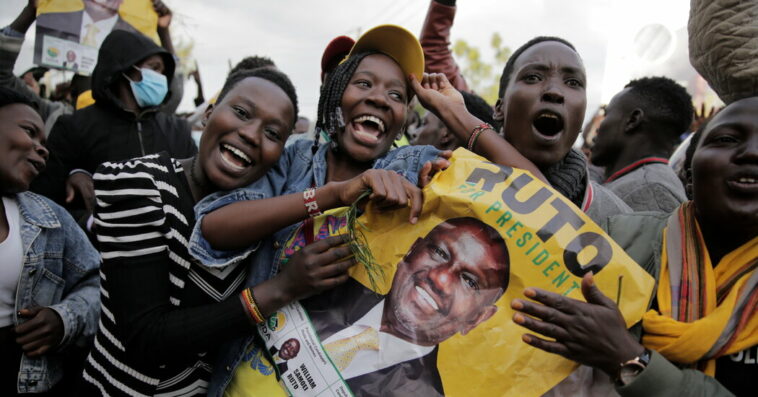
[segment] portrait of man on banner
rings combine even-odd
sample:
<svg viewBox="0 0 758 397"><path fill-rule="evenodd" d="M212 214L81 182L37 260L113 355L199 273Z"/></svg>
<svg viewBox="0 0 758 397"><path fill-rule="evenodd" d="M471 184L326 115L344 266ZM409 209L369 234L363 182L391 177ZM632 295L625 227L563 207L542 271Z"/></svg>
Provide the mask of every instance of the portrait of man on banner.
<svg viewBox="0 0 758 397"><path fill-rule="evenodd" d="M157 18L150 0L41 0L38 9L34 59L34 63L89 74L94 67L99 47L112 30L123 30L142 33L153 39Z"/></svg>
<svg viewBox="0 0 758 397"><path fill-rule="evenodd" d="M497 310L495 303L508 287L510 261L507 247L502 237L494 228L473 217L457 217L440 223L424 236L417 238L407 253L398 264L389 293L385 296L375 293L354 279L328 293L317 296L302 302L326 351L346 382L354 392L374 389L396 375L399 383L393 390L398 394L423 391L423 396L444 395L441 380L436 367L437 345L456 334L464 335L493 316Z"/></svg>

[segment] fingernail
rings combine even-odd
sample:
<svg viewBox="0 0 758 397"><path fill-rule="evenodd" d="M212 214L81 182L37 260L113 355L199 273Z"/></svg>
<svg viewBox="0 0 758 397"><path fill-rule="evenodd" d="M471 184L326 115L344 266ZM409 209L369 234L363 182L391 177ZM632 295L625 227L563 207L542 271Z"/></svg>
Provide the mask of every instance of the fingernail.
<svg viewBox="0 0 758 397"><path fill-rule="evenodd" d="M526 343L530 343L532 342L532 338L528 334L524 334L523 336L522 334L522 340Z"/></svg>
<svg viewBox="0 0 758 397"><path fill-rule="evenodd" d="M511 307L514 309L519 310L523 309L524 305L523 304L520 300L514 299L511 304Z"/></svg>
<svg viewBox="0 0 758 397"><path fill-rule="evenodd" d="M513 321L518 324L523 324L525 321L524 317L520 313L516 313L513 317Z"/></svg>
<svg viewBox="0 0 758 397"><path fill-rule="evenodd" d="M411 224L416 224L418 221L418 217L413 217L411 220Z"/></svg>
<svg viewBox="0 0 758 397"><path fill-rule="evenodd" d="M524 290L524 295L530 298L534 298L537 294L535 290L532 288L528 288Z"/></svg>

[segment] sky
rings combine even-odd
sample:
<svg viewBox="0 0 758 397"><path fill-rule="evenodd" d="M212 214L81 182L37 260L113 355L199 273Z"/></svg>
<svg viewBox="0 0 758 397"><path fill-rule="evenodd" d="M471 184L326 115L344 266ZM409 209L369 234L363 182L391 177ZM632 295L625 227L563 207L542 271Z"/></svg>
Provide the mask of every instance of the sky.
<svg viewBox="0 0 758 397"><path fill-rule="evenodd" d="M339 35L356 36L361 32L383 23L398 24L419 35L430 0L333 0L325 1L163 0L174 10L173 35L177 41L191 37L195 42L193 54L200 70L206 97L219 90L231 65L249 55L264 55L273 59L279 68L289 75L299 92L301 114L315 119L320 80L320 60L323 49L330 40ZM553 35L563 37L574 44L584 61L588 77L588 118L600 104L606 103L639 71L656 71L656 63L650 63L643 67L629 58L649 47L648 42L635 42L646 25L663 26L672 33L686 28L689 9L689 0L637 0L630 2L615 0L459 0L451 39L463 39L482 50L484 61L492 60L488 42L493 32L498 32L512 51L536 35ZM18 75L32 65L33 25L27 34L15 71ZM1 0L3 12L0 16L0 25L6 26L26 4L26 0ZM188 81L180 110L190 110L195 93L194 83ZM687 66L686 51L676 51L669 46L666 54L674 54ZM497 71L505 65L493 65Z"/></svg>

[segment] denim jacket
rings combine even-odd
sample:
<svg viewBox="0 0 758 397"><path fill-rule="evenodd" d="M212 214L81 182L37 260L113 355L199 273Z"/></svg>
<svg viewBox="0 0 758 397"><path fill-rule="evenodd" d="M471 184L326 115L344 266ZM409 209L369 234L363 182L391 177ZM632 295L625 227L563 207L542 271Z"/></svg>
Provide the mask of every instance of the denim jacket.
<svg viewBox="0 0 758 397"><path fill-rule="evenodd" d="M223 266L244 259L251 254L247 283L247 286L253 286L271 278L278 272L278 265L274 259L280 257L284 244L299 224L289 226L277 232L248 249L237 251L224 251L214 250L202 236L200 228L202 217L207 213L236 201L258 199L300 192L312 186L321 187L326 183L327 167L326 158L328 145L321 145L314 156L312 150L313 140L300 140L286 148L277 165L270 170L267 175L246 188L236 190L229 193L212 195L197 204L195 208L197 219L190 241L190 253L205 265L212 267ZM419 171L426 162L433 160L439 155L440 151L431 146L406 146L393 150L374 161L373 168L394 170L411 182L417 184ZM209 388L208 396L221 396L241 359L247 346L253 340L252 331L250 336L225 343L221 347Z"/></svg>
<svg viewBox="0 0 758 397"><path fill-rule="evenodd" d="M37 393L47 391L63 377L62 359L64 347L74 344L84 347L92 340L96 331L100 308L98 271L100 262L99 255L80 228L65 210L48 199L30 192L23 192L16 195L20 214L20 230L24 256L23 268L18 283L13 322L18 325L26 321L15 314L18 310L37 305L54 309L62 320L64 331L63 339L57 349L37 358L21 357L17 388L19 393Z"/></svg>

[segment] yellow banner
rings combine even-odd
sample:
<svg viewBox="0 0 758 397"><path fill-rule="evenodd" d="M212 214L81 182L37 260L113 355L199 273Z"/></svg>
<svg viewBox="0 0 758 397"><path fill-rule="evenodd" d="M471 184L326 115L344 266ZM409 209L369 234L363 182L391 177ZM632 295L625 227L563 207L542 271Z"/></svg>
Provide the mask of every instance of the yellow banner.
<svg viewBox="0 0 758 397"><path fill-rule="evenodd" d="M655 281L629 258L598 226L562 195L524 171L495 165L461 148L455 152L448 170L438 173L424 191L424 209L416 226L408 223L408 209L381 213L369 207L360 219L359 231L363 233L383 274L374 293L364 266L358 265L351 270L352 281L325 293L300 302L301 307L289 307L274 316L287 318L287 326L261 327L261 334L270 346L298 345L286 357L292 365L281 377L293 395L314 395L325 389L341 396L346 385L356 395L381 395L512 396L540 396L577 368L575 363L538 350L520 341L526 330L513 322L509 303L515 298L522 298L525 287L534 286L582 300L580 285L582 275L593 270L598 288L618 303L628 326L638 322L647 308ZM325 214L313 222L313 240L345 232L344 210ZM309 239L301 229L288 244L286 257L304 245Z"/></svg>

